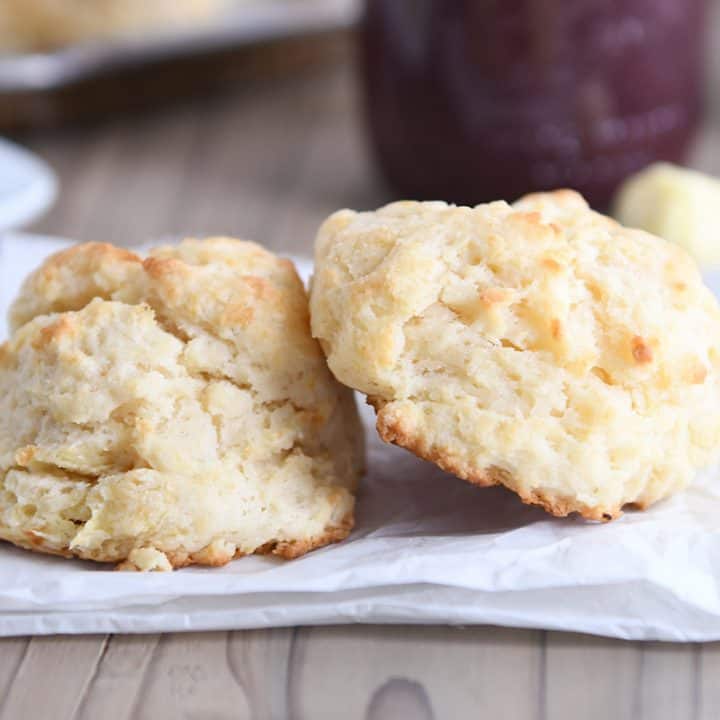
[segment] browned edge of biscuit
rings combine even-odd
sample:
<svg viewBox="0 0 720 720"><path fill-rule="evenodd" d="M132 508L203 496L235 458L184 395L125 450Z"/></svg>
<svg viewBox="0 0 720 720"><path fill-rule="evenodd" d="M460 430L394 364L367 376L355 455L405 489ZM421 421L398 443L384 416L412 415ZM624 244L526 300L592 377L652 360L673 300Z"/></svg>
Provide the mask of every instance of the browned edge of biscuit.
<svg viewBox="0 0 720 720"><path fill-rule="evenodd" d="M273 554L286 559L294 559L322 546L339 542L347 538L354 526L354 514L352 510L344 517L339 525L330 527L322 534L306 540L286 541L272 541L255 550L255 554Z"/></svg>
<svg viewBox="0 0 720 720"><path fill-rule="evenodd" d="M622 506L608 507L598 506L592 507L569 498L550 497L539 491L519 492L511 487L512 476L508 471L496 466L490 466L478 471L448 454L444 448L430 444L407 428L395 417L383 411L385 402L376 397L368 397L367 401L377 412L377 431L383 441L405 449L422 459L433 463L443 470L459 478L479 487L503 486L517 495L524 504L541 506L546 511L556 517L565 517L573 513L579 513L584 519L606 522L613 520L622 515ZM643 509L641 503L627 503Z"/></svg>
<svg viewBox="0 0 720 720"><path fill-rule="evenodd" d="M287 560L294 559L323 546L344 540L350 533L354 526L354 513L352 509L342 520L339 525L327 527L324 533L308 539L289 541L270 541L257 548L251 553L236 551L233 555L209 546L192 553L180 550L164 552L173 569L178 569L192 565L216 567L222 566L237 558L252 554L265 555L272 554ZM48 545L40 534L32 531L25 531L26 541L20 541L16 539L0 538L1 539L23 549L62 557L70 559L77 558L99 562L117 563L114 569L124 571L133 571L139 569L126 559L103 559L72 550L68 547L59 548Z"/></svg>
<svg viewBox="0 0 720 720"><path fill-rule="evenodd" d="M352 511L346 515L338 526L331 526L322 534L305 540L285 541L270 541L257 548L251 553L245 553L238 550L233 554L218 552L207 547L193 553L188 553L183 551L167 552L165 554L174 570L193 565L219 567L228 563L232 560L252 554L264 555L271 554L276 555L284 559L294 559L322 546L342 541L349 535L354 525L354 516ZM120 570L131 570L136 568L128 566L127 560L115 566Z"/></svg>

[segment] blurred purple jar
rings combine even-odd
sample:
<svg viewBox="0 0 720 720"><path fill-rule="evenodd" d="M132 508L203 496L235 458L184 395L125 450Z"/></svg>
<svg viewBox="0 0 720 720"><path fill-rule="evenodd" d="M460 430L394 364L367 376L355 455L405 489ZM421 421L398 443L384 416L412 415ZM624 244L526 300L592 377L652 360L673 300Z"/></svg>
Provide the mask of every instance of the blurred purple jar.
<svg viewBox="0 0 720 720"><path fill-rule="evenodd" d="M655 160L682 162L696 127L701 97L705 0L367 0L361 37L362 61L368 120L379 164L396 194L408 198L435 198L473 204L493 199L514 199L525 192L570 186L583 192L596 207L605 207L622 178Z"/></svg>

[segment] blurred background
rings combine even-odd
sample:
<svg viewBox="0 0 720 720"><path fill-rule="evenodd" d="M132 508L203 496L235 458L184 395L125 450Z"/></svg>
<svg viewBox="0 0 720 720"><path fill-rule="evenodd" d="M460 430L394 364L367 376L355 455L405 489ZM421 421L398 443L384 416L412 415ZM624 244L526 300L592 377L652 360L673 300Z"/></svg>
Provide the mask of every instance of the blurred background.
<svg viewBox="0 0 720 720"><path fill-rule="evenodd" d="M664 159L720 175L720 0L221 0L146 3L141 0L98 0L95 15L79 0L5 0L0 9L0 134L40 155L57 173L60 193L52 209L29 228L32 232L130 245L168 236L227 234L256 240L278 251L310 254L317 225L338 207L369 209L399 197L434 198L471 204L499 198L510 200L528 191L563 186L579 188L599 210L608 208L622 179L655 161Z"/></svg>

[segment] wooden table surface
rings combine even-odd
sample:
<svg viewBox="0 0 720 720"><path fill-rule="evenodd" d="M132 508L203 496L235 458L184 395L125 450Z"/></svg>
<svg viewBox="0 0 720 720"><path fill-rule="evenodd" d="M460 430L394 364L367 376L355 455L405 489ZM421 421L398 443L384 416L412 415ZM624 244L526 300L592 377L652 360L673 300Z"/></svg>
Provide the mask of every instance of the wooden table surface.
<svg viewBox="0 0 720 720"><path fill-rule="evenodd" d="M720 717L720 643L703 645L624 642L556 632L489 628L347 626L166 635L23 638L0 640L0 720L84 718L160 720L182 718L201 720L293 718L299 720L342 719L517 718L557 718L708 719ZM130 244L166 235L224 233L255 239L276 250L309 253L320 219L340 206L374 207L388 198L371 167L359 125L350 62L338 58L332 66L270 81L249 80L230 94L70 129L22 134L19 138L46 158L60 173L62 192L56 207L33 229L80 239ZM713 95L708 118L694 157L697 165L720 173L720 95Z"/></svg>

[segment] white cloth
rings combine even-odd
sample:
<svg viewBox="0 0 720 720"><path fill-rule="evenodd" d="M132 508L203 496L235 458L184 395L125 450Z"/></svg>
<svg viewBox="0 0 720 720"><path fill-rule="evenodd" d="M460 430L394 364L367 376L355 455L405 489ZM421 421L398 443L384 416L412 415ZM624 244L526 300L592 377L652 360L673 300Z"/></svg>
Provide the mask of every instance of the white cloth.
<svg viewBox="0 0 720 720"><path fill-rule="evenodd" d="M92 563L38 555L0 543L0 635L59 633L140 632L262 627L349 622L491 624L579 631L624 638L686 641L720 639L720 485L714 472L703 473L689 490L644 512L630 512L609 525L551 517L538 509L525 506L503 489L478 489L445 474L401 450L382 445L369 427L369 472L358 501L356 529L349 540L290 562L264 557L243 558L221 569L189 568L171 573L115 573ZM0 244L0 309L3 314L23 275L63 242L26 236L7 236ZM369 426L373 423L369 410L363 409Z"/></svg>

